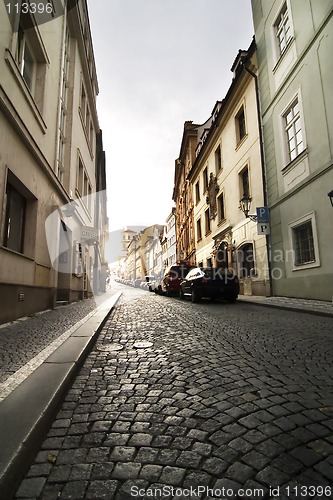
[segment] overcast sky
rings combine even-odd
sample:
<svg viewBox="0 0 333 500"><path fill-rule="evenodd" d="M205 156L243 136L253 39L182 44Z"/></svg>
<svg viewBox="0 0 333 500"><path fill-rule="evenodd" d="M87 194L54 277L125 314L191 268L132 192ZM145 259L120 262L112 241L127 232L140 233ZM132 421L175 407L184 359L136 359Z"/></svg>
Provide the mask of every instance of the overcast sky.
<svg viewBox="0 0 333 500"><path fill-rule="evenodd" d="M239 49L248 49L253 36L253 27L250 0L88 0L90 19L100 92L97 102L100 123L106 154L108 197L108 214L110 221L110 231L133 225L163 224L171 211L175 160L179 155L184 122L188 120L201 124L209 117L216 101L224 97L233 78L230 69Z"/></svg>

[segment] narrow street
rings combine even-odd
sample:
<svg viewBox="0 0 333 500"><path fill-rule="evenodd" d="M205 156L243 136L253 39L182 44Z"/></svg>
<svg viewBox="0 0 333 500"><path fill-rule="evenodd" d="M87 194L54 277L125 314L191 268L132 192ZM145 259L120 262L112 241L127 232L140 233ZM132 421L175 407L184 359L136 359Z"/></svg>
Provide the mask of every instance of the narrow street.
<svg viewBox="0 0 333 500"><path fill-rule="evenodd" d="M68 393L31 467L15 495L20 499L63 499L198 498L331 498L333 478L333 352L332 333L333 319L241 303L192 303L114 284L124 295L103 328L97 342Z"/></svg>

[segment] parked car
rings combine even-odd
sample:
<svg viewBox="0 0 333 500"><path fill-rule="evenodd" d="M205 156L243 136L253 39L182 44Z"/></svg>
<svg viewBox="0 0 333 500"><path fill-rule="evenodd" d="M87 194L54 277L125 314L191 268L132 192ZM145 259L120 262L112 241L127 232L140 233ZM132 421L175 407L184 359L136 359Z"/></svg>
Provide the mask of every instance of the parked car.
<svg viewBox="0 0 333 500"><path fill-rule="evenodd" d="M187 274L195 266L186 264L182 264L180 265L173 265L166 268L164 274L163 278L161 282L161 293L165 294L169 296L179 294L180 286L181 282Z"/></svg>
<svg viewBox="0 0 333 500"><path fill-rule="evenodd" d="M236 302L240 290L238 277L224 268L208 268L198 267L190 270L190 271L180 285L179 295L182 300L186 295L191 297L192 302L197 302L202 298L209 298L213 300L220 298L224 299L230 302Z"/></svg>
<svg viewBox="0 0 333 500"><path fill-rule="evenodd" d="M146 275L145 278L147 286L147 287L150 292L153 291L152 287L154 279L155 279L154 276L150 275Z"/></svg>

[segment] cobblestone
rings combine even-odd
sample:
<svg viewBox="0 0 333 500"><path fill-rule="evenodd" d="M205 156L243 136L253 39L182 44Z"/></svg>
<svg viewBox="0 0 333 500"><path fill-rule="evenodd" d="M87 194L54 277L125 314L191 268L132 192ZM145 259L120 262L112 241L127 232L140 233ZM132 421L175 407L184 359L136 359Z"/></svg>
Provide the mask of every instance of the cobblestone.
<svg viewBox="0 0 333 500"><path fill-rule="evenodd" d="M16 494L16 499L31 498L68 498L129 500L135 489L142 488L147 494L140 498L152 498L146 489L207 487L212 490L191 498L217 498L211 491L229 489L235 499L240 488L259 489L261 494L246 497L270 499L270 488L281 488L280 499L288 497L282 489L289 485L328 486L333 480L333 428L332 319L247 304L191 303L134 290L126 294L103 328L95 346L89 355L53 422L37 456ZM98 347L111 342L124 345L120 351L99 351ZM147 349L133 349L136 341L148 341L154 344ZM181 497L164 490L163 499ZM56 457L55 464L50 464L47 458L51 453Z"/></svg>

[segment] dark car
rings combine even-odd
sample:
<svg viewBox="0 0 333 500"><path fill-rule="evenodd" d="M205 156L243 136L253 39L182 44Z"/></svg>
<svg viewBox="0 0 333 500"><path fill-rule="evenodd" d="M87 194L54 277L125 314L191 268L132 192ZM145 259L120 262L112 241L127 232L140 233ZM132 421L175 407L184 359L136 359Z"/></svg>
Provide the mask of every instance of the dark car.
<svg viewBox="0 0 333 500"><path fill-rule="evenodd" d="M161 282L161 292L169 296L172 295L178 295L180 288L180 283L194 266L187 264L183 264L179 265L174 265L170 266L165 270L163 278Z"/></svg>
<svg viewBox="0 0 333 500"><path fill-rule="evenodd" d="M198 267L192 269L186 276L180 285L179 295L182 300L186 295L191 297L192 302L197 302L202 298L209 298L214 301L217 298L221 298L231 302L236 301L239 293L239 281L237 276L223 268L208 268Z"/></svg>

